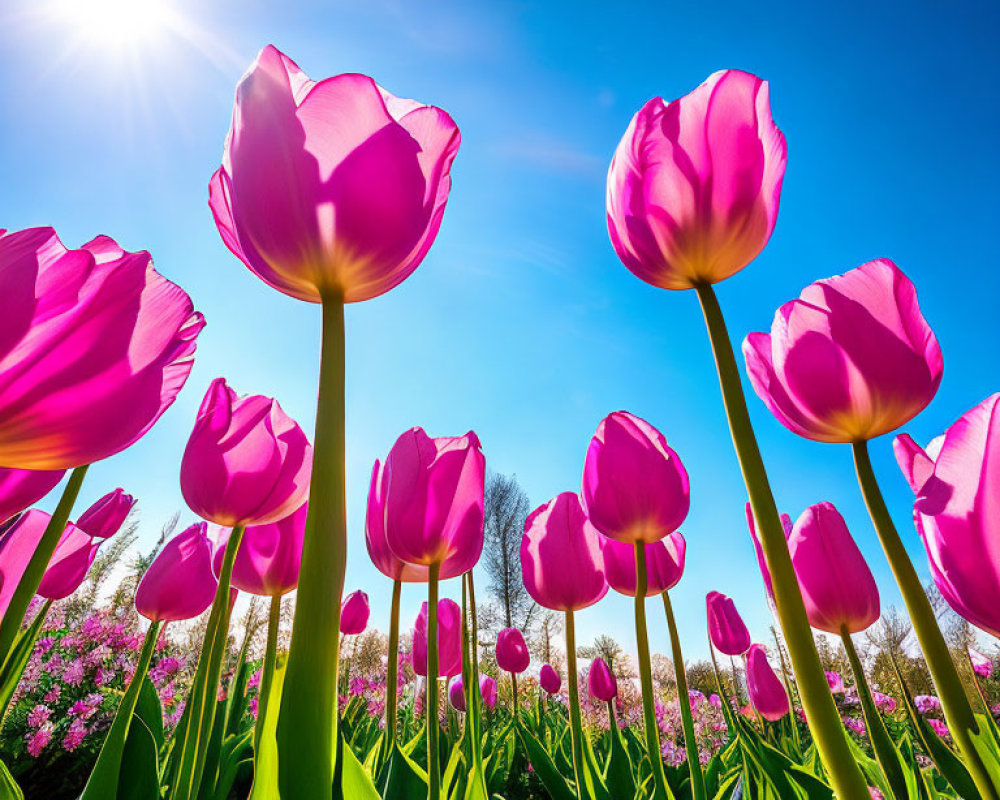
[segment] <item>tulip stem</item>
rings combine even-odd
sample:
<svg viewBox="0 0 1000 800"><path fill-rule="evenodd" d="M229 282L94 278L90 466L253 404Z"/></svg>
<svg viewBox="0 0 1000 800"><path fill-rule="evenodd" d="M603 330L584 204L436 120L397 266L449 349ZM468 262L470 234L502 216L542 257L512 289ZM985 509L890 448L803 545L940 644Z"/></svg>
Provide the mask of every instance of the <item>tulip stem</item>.
<svg viewBox="0 0 1000 800"><path fill-rule="evenodd" d="M738 705L742 706L742 699L738 679L738 671L736 666L735 657L730 656L734 695Z"/></svg>
<svg viewBox="0 0 1000 800"><path fill-rule="evenodd" d="M634 544L634 558L636 569L636 589L634 601L634 611L639 673L643 706L644 724L647 752L650 762L655 790L654 798L669 798L659 739L659 732L655 712L652 678L645 605L648 582L645 547L645 543L637 540ZM696 794L695 800L701 800ZM695 781L692 775L692 786Z"/></svg>
<svg viewBox="0 0 1000 800"><path fill-rule="evenodd" d="M402 582L397 578L393 583L393 589L391 602L386 691L386 728L389 746L386 750L386 759L392 751L392 747L396 739L396 724L397 712L399 627L401 592Z"/></svg>
<svg viewBox="0 0 1000 800"><path fill-rule="evenodd" d="M567 659L567 679L569 699L569 709L571 736L571 745L577 800L584 800L585 795L584 782L584 769L582 751L583 734L579 702L579 692L577 668L574 615L573 609L565 611L565 628Z"/></svg>
<svg viewBox="0 0 1000 800"><path fill-rule="evenodd" d="M868 733L876 758L894 796L903 799L909 796L904 772L898 753L886 728L884 721L876 708L864 670L855 648L849 631L845 627L841 632L840 636L852 670Z"/></svg>
<svg viewBox="0 0 1000 800"><path fill-rule="evenodd" d="M140 653L136 669L116 712L96 762L79 800L106 800L108 790L116 788L127 738L140 692L145 679L155 650L155 646L161 627L159 622L152 622L147 632Z"/></svg>
<svg viewBox="0 0 1000 800"><path fill-rule="evenodd" d="M270 695L277 655L277 644L280 620L282 595L273 595L270 600L266 646L258 695L258 713L254 731L254 755L256 764L261 750L261 737L265 729Z"/></svg>
<svg viewBox="0 0 1000 800"><path fill-rule="evenodd" d="M873 470L866 440L852 444L857 477L869 513L901 593L938 694L950 732L978 789L986 800L999 800L1000 787L991 779L973 740L983 735L976 720L970 703L929 601L896 529L883 497Z"/></svg>
<svg viewBox="0 0 1000 800"><path fill-rule="evenodd" d="M694 727L690 698L686 678L685 665L675 619L668 591L664 590L661 594L663 601L671 642L672 654L685 742L685 747L691 780L693 800L706 800L706 789L700 764L698 747Z"/></svg>
<svg viewBox="0 0 1000 800"><path fill-rule="evenodd" d="M438 667L438 587L440 568L440 563L435 563L429 566L427 633L426 684L426 721L428 776L428 800L440 800L440 763L439 752L438 685L437 681Z"/></svg>
<svg viewBox="0 0 1000 800"><path fill-rule="evenodd" d="M73 470L47 526L18 583L0 623L0 664L6 665L32 599L35 595L54 552L61 538L89 466L85 465Z"/></svg>
<svg viewBox="0 0 1000 800"><path fill-rule="evenodd" d="M188 700L191 709L178 754L179 768L171 796L172 800L192 800L197 797L205 764L205 756L210 740L215 717L221 666L227 647L230 618L230 586L233 564L244 533L244 526L237 526L232 529L226 545L222 565L197 667Z"/></svg>
<svg viewBox="0 0 1000 800"><path fill-rule="evenodd" d="M871 800L866 781L853 755L823 670L808 621L777 509L750 419L731 342L718 299L711 284L702 283L695 286L704 316L714 355L722 394L732 438L759 531L761 544L772 580L777 612L784 634L800 695L820 757L839 800Z"/></svg>
<svg viewBox="0 0 1000 800"><path fill-rule="evenodd" d="M345 342L343 297L338 293L325 292L322 304L322 344L310 495L293 627L277 727L280 796L284 800L312 800L329 796L333 781L338 709L338 641L347 552L345 481Z"/></svg>

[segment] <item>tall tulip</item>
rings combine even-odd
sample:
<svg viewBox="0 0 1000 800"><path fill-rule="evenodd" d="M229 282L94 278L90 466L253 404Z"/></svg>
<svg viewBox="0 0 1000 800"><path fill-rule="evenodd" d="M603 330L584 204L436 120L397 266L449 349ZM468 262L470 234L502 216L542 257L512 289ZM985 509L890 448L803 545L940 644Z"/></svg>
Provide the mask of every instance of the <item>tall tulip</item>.
<svg viewBox="0 0 1000 800"><path fill-rule="evenodd" d="M0 525L35 503L49 493L62 480L65 470L28 470L0 468Z"/></svg>
<svg viewBox="0 0 1000 800"><path fill-rule="evenodd" d="M449 678L462 674L462 625L461 608L450 598L443 598L438 602L437 617L437 646L435 650L438 666L436 676ZM425 601L421 607L414 628L411 660L415 674L428 677L428 605Z"/></svg>
<svg viewBox="0 0 1000 800"><path fill-rule="evenodd" d="M749 694L753 706L761 716L770 721L777 721L787 714L790 708L787 694L779 679L768 661L765 649L760 644L752 644L746 655L746 675Z"/></svg>
<svg viewBox="0 0 1000 800"><path fill-rule="evenodd" d="M497 705L498 697L498 689L495 679L489 676L482 676L480 680L480 692L485 706L489 711L493 711Z"/></svg>
<svg viewBox="0 0 1000 800"><path fill-rule="evenodd" d="M344 475L344 304L381 295L405 279L424 258L439 229L451 184L450 169L461 139L456 125L443 110L394 97L365 76L351 73L313 82L286 56L270 45L264 49L237 88L232 124L221 166L210 182L210 205L221 236L230 250L266 283L294 297L323 304L323 331L314 470L320 490L312 498L303 555L303 569L278 728L281 793L293 799L328 791L333 775L332 755L335 751L338 619L346 560L346 529Z"/></svg>
<svg viewBox="0 0 1000 800"><path fill-rule="evenodd" d="M591 696L603 702L610 702L618 695L617 679L603 658L597 657L592 662L588 674L588 690Z"/></svg>
<svg viewBox="0 0 1000 800"><path fill-rule="evenodd" d="M607 216L611 241L624 266L647 283L666 289L693 289L698 295L712 347L733 442L751 501L762 530L762 546L776 582L776 607L818 750L840 800L869 800L865 780L854 759L825 678L795 581L770 486L751 423L729 334L713 285L743 269L764 248L775 226L786 159L785 138L771 118L768 84L753 75L735 70L716 73L691 93L668 104L655 97L634 116L614 155L607 182Z"/></svg>
<svg viewBox="0 0 1000 800"><path fill-rule="evenodd" d="M367 627L370 613L368 594L361 590L357 590L345 598L341 610L341 633L345 635L358 635L364 632Z"/></svg>
<svg viewBox="0 0 1000 800"><path fill-rule="evenodd" d="M599 534L588 519L578 495L571 492L563 492L531 513L526 519L519 553L525 589L535 601L546 608L564 612L572 753L578 800L582 797L584 774L582 748L583 736L578 689L574 611L594 604L604 597L608 589L604 573Z"/></svg>
<svg viewBox="0 0 1000 800"><path fill-rule="evenodd" d="M134 506L136 501L132 496L125 493L120 487L103 496L77 518L76 526L91 536L99 538L108 538L117 532Z"/></svg>
<svg viewBox="0 0 1000 800"><path fill-rule="evenodd" d="M730 656L738 656L744 654L749 648L751 644L750 634L732 599L717 591L707 593L706 600L709 634L712 645L721 652Z"/></svg>
<svg viewBox="0 0 1000 800"><path fill-rule="evenodd" d="M507 627L498 633L495 650L497 665L503 670L510 674L512 687L512 701L513 713L516 719L519 711L517 675L525 671L530 663L530 655L523 635L519 628Z"/></svg>
<svg viewBox="0 0 1000 800"><path fill-rule="evenodd" d="M550 695L554 695L559 692L561 685L561 675L549 664L545 664L540 668L539 679L539 684L544 691Z"/></svg>
<svg viewBox="0 0 1000 800"><path fill-rule="evenodd" d="M898 428L922 410L933 399L942 378L943 362L937 339L921 312L913 284L892 261L880 258L841 275L814 283L803 290L799 298L782 306L776 314L770 334L750 333L743 347L753 388L780 422L797 434L820 442L851 443L858 480L875 528L899 586L934 683L941 697L949 728L981 794L989 800L1000 800L1000 779L993 779L975 747L980 728L919 578L907 554L883 499L870 459L868 440Z"/></svg>

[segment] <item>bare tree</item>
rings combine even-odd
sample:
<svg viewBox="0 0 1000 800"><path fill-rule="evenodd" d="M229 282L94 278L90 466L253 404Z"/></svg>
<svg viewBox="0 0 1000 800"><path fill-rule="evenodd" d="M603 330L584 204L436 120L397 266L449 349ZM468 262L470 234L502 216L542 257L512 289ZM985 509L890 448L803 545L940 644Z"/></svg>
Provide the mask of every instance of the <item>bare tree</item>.
<svg viewBox="0 0 1000 800"><path fill-rule="evenodd" d="M562 615L553 611L548 611L537 616L535 635L532 638L533 649L543 662L553 664L553 659L558 656L558 646L559 636L563 623Z"/></svg>
<svg viewBox="0 0 1000 800"><path fill-rule="evenodd" d="M520 548L524 522L530 510L530 501L514 476L491 473L487 479L485 488L484 563L489 579L488 589L499 609L499 620L504 627L516 627L526 632L530 630L538 608L526 590L521 573Z"/></svg>
<svg viewBox="0 0 1000 800"><path fill-rule="evenodd" d="M626 677L630 671L630 666L625 651L618 641L606 634L602 634L596 637L592 645L578 648L578 656L585 659L602 658L614 674L619 677Z"/></svg>

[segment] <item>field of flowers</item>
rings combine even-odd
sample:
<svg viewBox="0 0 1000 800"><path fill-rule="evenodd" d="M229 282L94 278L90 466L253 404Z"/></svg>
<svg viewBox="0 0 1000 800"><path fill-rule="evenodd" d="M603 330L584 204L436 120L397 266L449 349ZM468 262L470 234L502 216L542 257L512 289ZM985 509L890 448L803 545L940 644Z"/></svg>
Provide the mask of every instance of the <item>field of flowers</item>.
<svg viewBox="0 0 1000 800"><path fill-rule="evenodd" d="M942 382L942 351L904 271L884 258L812 284L776 311L770 331L745 336L742 365L756 395L782 425L806 440L850 446L860 491L904 602L906 614L884 608L875 579L838 509L819 501L792 519L778 510L747 408L740 368L713 285L746 268L766 246L777 218L786 158L785 137L771 117L768 83L747 72L723 70L677 101L653 98L634 115L610 164L606 216L613 249L627 269L652 286L678 291L663 302L700 302L746 496L718 500L743 506L775 628L754 638L731 598L712 590L702 609L710 660L685 660L670 592L684 577L692 476L659 427L624 410L601 420L567 485L579 486L515 517L516 588L547 614L545 633L488 618L473 576L492 509L484 446L475 432L436 438L413 426L372 466L363 549L346 528L344 307L388 292L413 273L433 243L447 204L460 130L445 110L395 97L365 75L347 74L312 82L286 54L268 46L240 82L222 164L209 183L211 211L223 241L239 261L275 290L321 307L323 338L313 439L268 395L241 396L219 377L204 396L179 467L183 500L202 521L179 532L167 525L151 552L138 549L136 500L119 487L80 514L74 507L89 465L136 444L184 389L204 322L187 293L155 271L148 252L128 253L107 235L68 249L50 227L0 233L0 799L359 800L522 800L815 800L1000 800L1000 689L994 677L1000 631L1000 393L981 401L923 448L902 432L891 443L914 498L913 515L934 583L922 585L880 491L867 442L900 429L928 405ZM634 599L630 641L577 641L576 619L611 591ZM383 584L344 593L347 558L371 558ZM670 635L670 655L651 652L646 619L662 607ZM401 618L402 584L419 584L427 599L415 621ZM392 614L383 624L370 619L368 592L392 592ZM52 514L32 507L59 485L61 493ZM461 602L439 596L444 581L461 588Z"/></svg>

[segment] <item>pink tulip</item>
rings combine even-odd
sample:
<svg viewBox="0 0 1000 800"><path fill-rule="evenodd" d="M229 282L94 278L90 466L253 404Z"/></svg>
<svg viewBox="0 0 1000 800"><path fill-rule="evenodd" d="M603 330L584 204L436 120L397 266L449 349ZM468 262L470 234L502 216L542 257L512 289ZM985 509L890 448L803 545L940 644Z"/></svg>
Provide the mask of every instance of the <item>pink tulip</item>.
<svg viewBox="0 0 1000 800"><path fill-rule="evenodd" d="M753 388L779 421L793 432L817 441L854 443L867 440L896 429L921 411L933 399L941 380L943 365L939 344L918 307L915 287L889 259L879 259L865 264L845 274L817 282L805 288L798 299L785 304L777 311L770 333L750 333L742 346Z"/></svg>
<svg viewBox="0 0 1000 800"><path fill-rule="evenodd" d="M828 685L832 694L844 694L845 688L842 676L838 673L834 671L826 671L825 675L827 679Z"/></svg>
<svg viewBox="0 0 1000 800"><path fill-rule="evenodd" d="M462 623L461 608L452 600L445 598L438 601L437 632L438 654L438 677L452 677L462 673ZM414 673L421 676L427 676L427 617L428 605L425 601L417 618L413 634L412 652L411 656Z"/></svg>
<svg viewBox="0 0 1000 800"><path fill-rule="evenodd" d="M524 672L530 664L530 655L523 634L519 629L511 627L501 630L497 636L496 649L496 660L499 668L507 672L519 674Z"/></svg>
<svg viewBox="0 0 1000 800"><path fill-rule="evenodd" d="M431 438L418 426L401 435L392 448L385 463L384 530L390 550L399 560L420 565L442 564L439 579L457 576L471 569L479 560L483 545L485 461L477 435L471 431L464 436Z"/></svg>
<svg viewBox="0 0 1000 800"><path fill-rule="evenodd" d="M647 584L646 597L652 596L674 587L683 575L685 561L686 543L682 534L675 530L665 538L645 545ZM636 590L635 546L602 536L601 549L606 579L611 588L626 596L635 597Z"/></svg>
<svg viewBox="0 0 1000 800"><path fill-rule="evenodd" d="M706 600L709 636L713 646L722 653L732 656L742 655L748 650L751 644L750 634L734 603L728 596L716 591L707 593Z"/></svg>
<svg viewBox="0 0 1000 800"><path fill-rule="evenodd" d="M598 657L592 661L588 674L588 689L591 697L606 702L614 699L618 694L617 680L605 661Z"/></svg>
<svg viewBox="0 0 1000 800"><path fill-rule="evenodd" d="M815 628L834 634L862 632L880 618L880 597L873 575L840 514L831 503L824 502L808 507L797 520L788 541L790 553L810 624Z"/></svg>
<svg viewBox="0 0 1000 800"><path fill-rule="evenodd" d="M0 466L25 469L58 470L90 464L127 448L145 434L173 402L191 370L197 337L205 322L184 291L155 272L148 252L126 253L109 237L99 236L78 250L67 250L51 228L36 228L0 236L0 318L5 322L0 341Z"/></svg>
<svg viewBox="0 0 1000 800"><path fill-rule="evenodd" d="M773 601L773 590L771 578L764 553L756 532L755 520L753 514L751 505L748 501L745 508L748 526L760 570L768 597ZM793 525L790 516L782 513L780 517L786 540L790 537Z"/></svg>
<svg viewBox="0 0 1000 800"><path fill-rule="evenodd" d="M256 395L241 398L220 378L213 381L202 403L181 463L181 487L185 500L194 512L205 519L226 527L260 525L280 520L302 506L308 496L312 457L312 448L303 432L274 399Z"/></svg>
<svg viewBox="0 0 1000 800"><path fill-rule="evenodd" d="M403 582L428 582L428 567L404 563L395 556L389 547L385 532L385 471L377 459L373 467L366 512L366 544L370 558L377 569L392 580L399 580ZM442 569L445 574L450 574L453 570L449 566Z"/></svg>
<svg viewBox="0 0 1000 800"><path fill-rule="evenodd" d="M190 619L201 614L212 604L217 587L217 583L212 564L212 545L207 534L207 524L200 521L169 540L160 551L139 582L135 597L136 610L151 621L173 621Z"/></svg>
<svg viewBox="0 0 1000 800"><path fill-rule="evenodd" d="M340 629L343 635L357 635L363 633L367 627L370 613L368 594L361 590L357 590L345 598L342 603Z"/></svg>
<svg viewBox="0 0 1000 800"><path fill-rule="evenodd" d="M65 474L65 470L28 470L0 468L0 524L29 507L49 493L60 481Z"/></svg>
<svg viewBox="0 0 1000 800"><path fill-rule="evenodd" d="M541 668L539 675L539 683L542 689L550 695L554 695L559 692L561 685L561 675L549 664L544 664Z"/></svg>
<svg viewBox="0 0 1000 800"><path fill-rule="evenodd" d="M459 712L466 712L467 706L464 691L464 685L461 675L450 684L448 694L451 705Z"/></svg>
<svg viewBox="0 0 1000 800"><path fill-rule="evenodd" d="M135 504L135 500L131 495L125 494L123 489L117 488L112 492L105 495L96 502L79 517L76 524L80 529L91 536L101 538L108 538L118 531Z"/></svg>
<svg viewBox="0 0 1000 800"><path fill-rule="evenodd" d="M991 659L982 653L969 646L968 653L972 667L975 673L981 677L989 679L993 672L993 664Z"/></svg>
<svg viewBox="0 0 1000 800"><path fill-rule="evenodd" d="M932 458L934 448L911 462L901 458L900 465L912 484L919 484L914 510L915 523L928 555L932 578L945 599L959 615L988 633L1000 637L1000 605L996 602L1000 581L1000 410L999 393L991 396L959 418L947 431L937 456ZM912 440L900 437L897 441L897 458ZM919 477L919 469L931 472L924 480ZM908 475L909 462L920 468L912 468Z"/></svg>
<svg viewBox="0 0 1000 800"><path fill-rule="evenodd" d="M612 245L626 267L645 282L666 289L688 289L699 283L716 283L742 269L759 254L771 236L776 220L786 160L785 137L773 122L770 111L768 83L750 74L733 69L714 73L693 92L668 104L658 97L651 100L634 116L614 155L607 182L607 218Z"/></svg>
<svg viewBox="0 0 1000 800"><path fill-rule="evenodd" d="M293 297L318 303L323 295L341 295L347 303L379 296L406 279L421 262L438 232L451 184L450 169L461 140L457 126L443 110L391 95L366 76L348 73L314 83L285 55L268 45L237 87L233 118L221 168L211 177L210 205L222 238L231 251L268 284Z"/></svg>
<svg viewBox="0 0 1000 800"><path fill-rule="evenodd" d="M935 461L939 454L944 442L945 436L941 435L931 440L926 448L921 448L908 434L904 433L895 437L893 444L894 453L898 464L913 493L919 495L924 485L933 475Z"/></svg>
<svg viewBox="0 0 1000 800"><path fill-rule="evenodd" d="M292 591L297 587L308 506L304 504L291 514L276 522L247 527L235 557L231 578L232 587L259 596L277 597ZM224 541L215 549L214 564L216 575L220 572L225 550Z"/></svg>
<svg viewBox="0 0 1000 800"><path fill-rule="evenodd" d="M528 592L535 601L549 609L563 611L582 609L599 601L607 592L608 586L604 573L599 534L589 521L577 495L571 492L563 492L531 513L526 520L520 548L520 555L523 581Z"/></svg>
<svg viewBox="0 0 1000 800"><path fill-rule="evenodd" d="M601 421L590 443L585 463L581 496L588 515L595 528L606 536L628 544L638 541L650 543L660 540L677 529L686 517L690 505L688 475L677 454L667 445L663 434L643 419L620 410L609 415Z"/></svg>
<svg viewBox="0 0 1000 800"><path fill-rule="evenodd" d="M480 676L480 693L486 708L490 711L494 710L497 704L498 698L498 688L495 679L489 676Z"/></svg>
<svg viewBox="0 0 1000 800"><path fill-rule="evenodd" d="M84 581L95 558L103 539L90 536L74 524L67 524L36 592L39 596L52 600L64 599L74 593Z"/></svg>
<svg viewBox="0 0 1000 800"><path fill-rule="evenodd" d="M781 719L789 710L789 701L784 688L768 661L765 649L760 644L752 644L746 656L746 678L750 699L754 707L761 716L772 722Z"/></svg>

